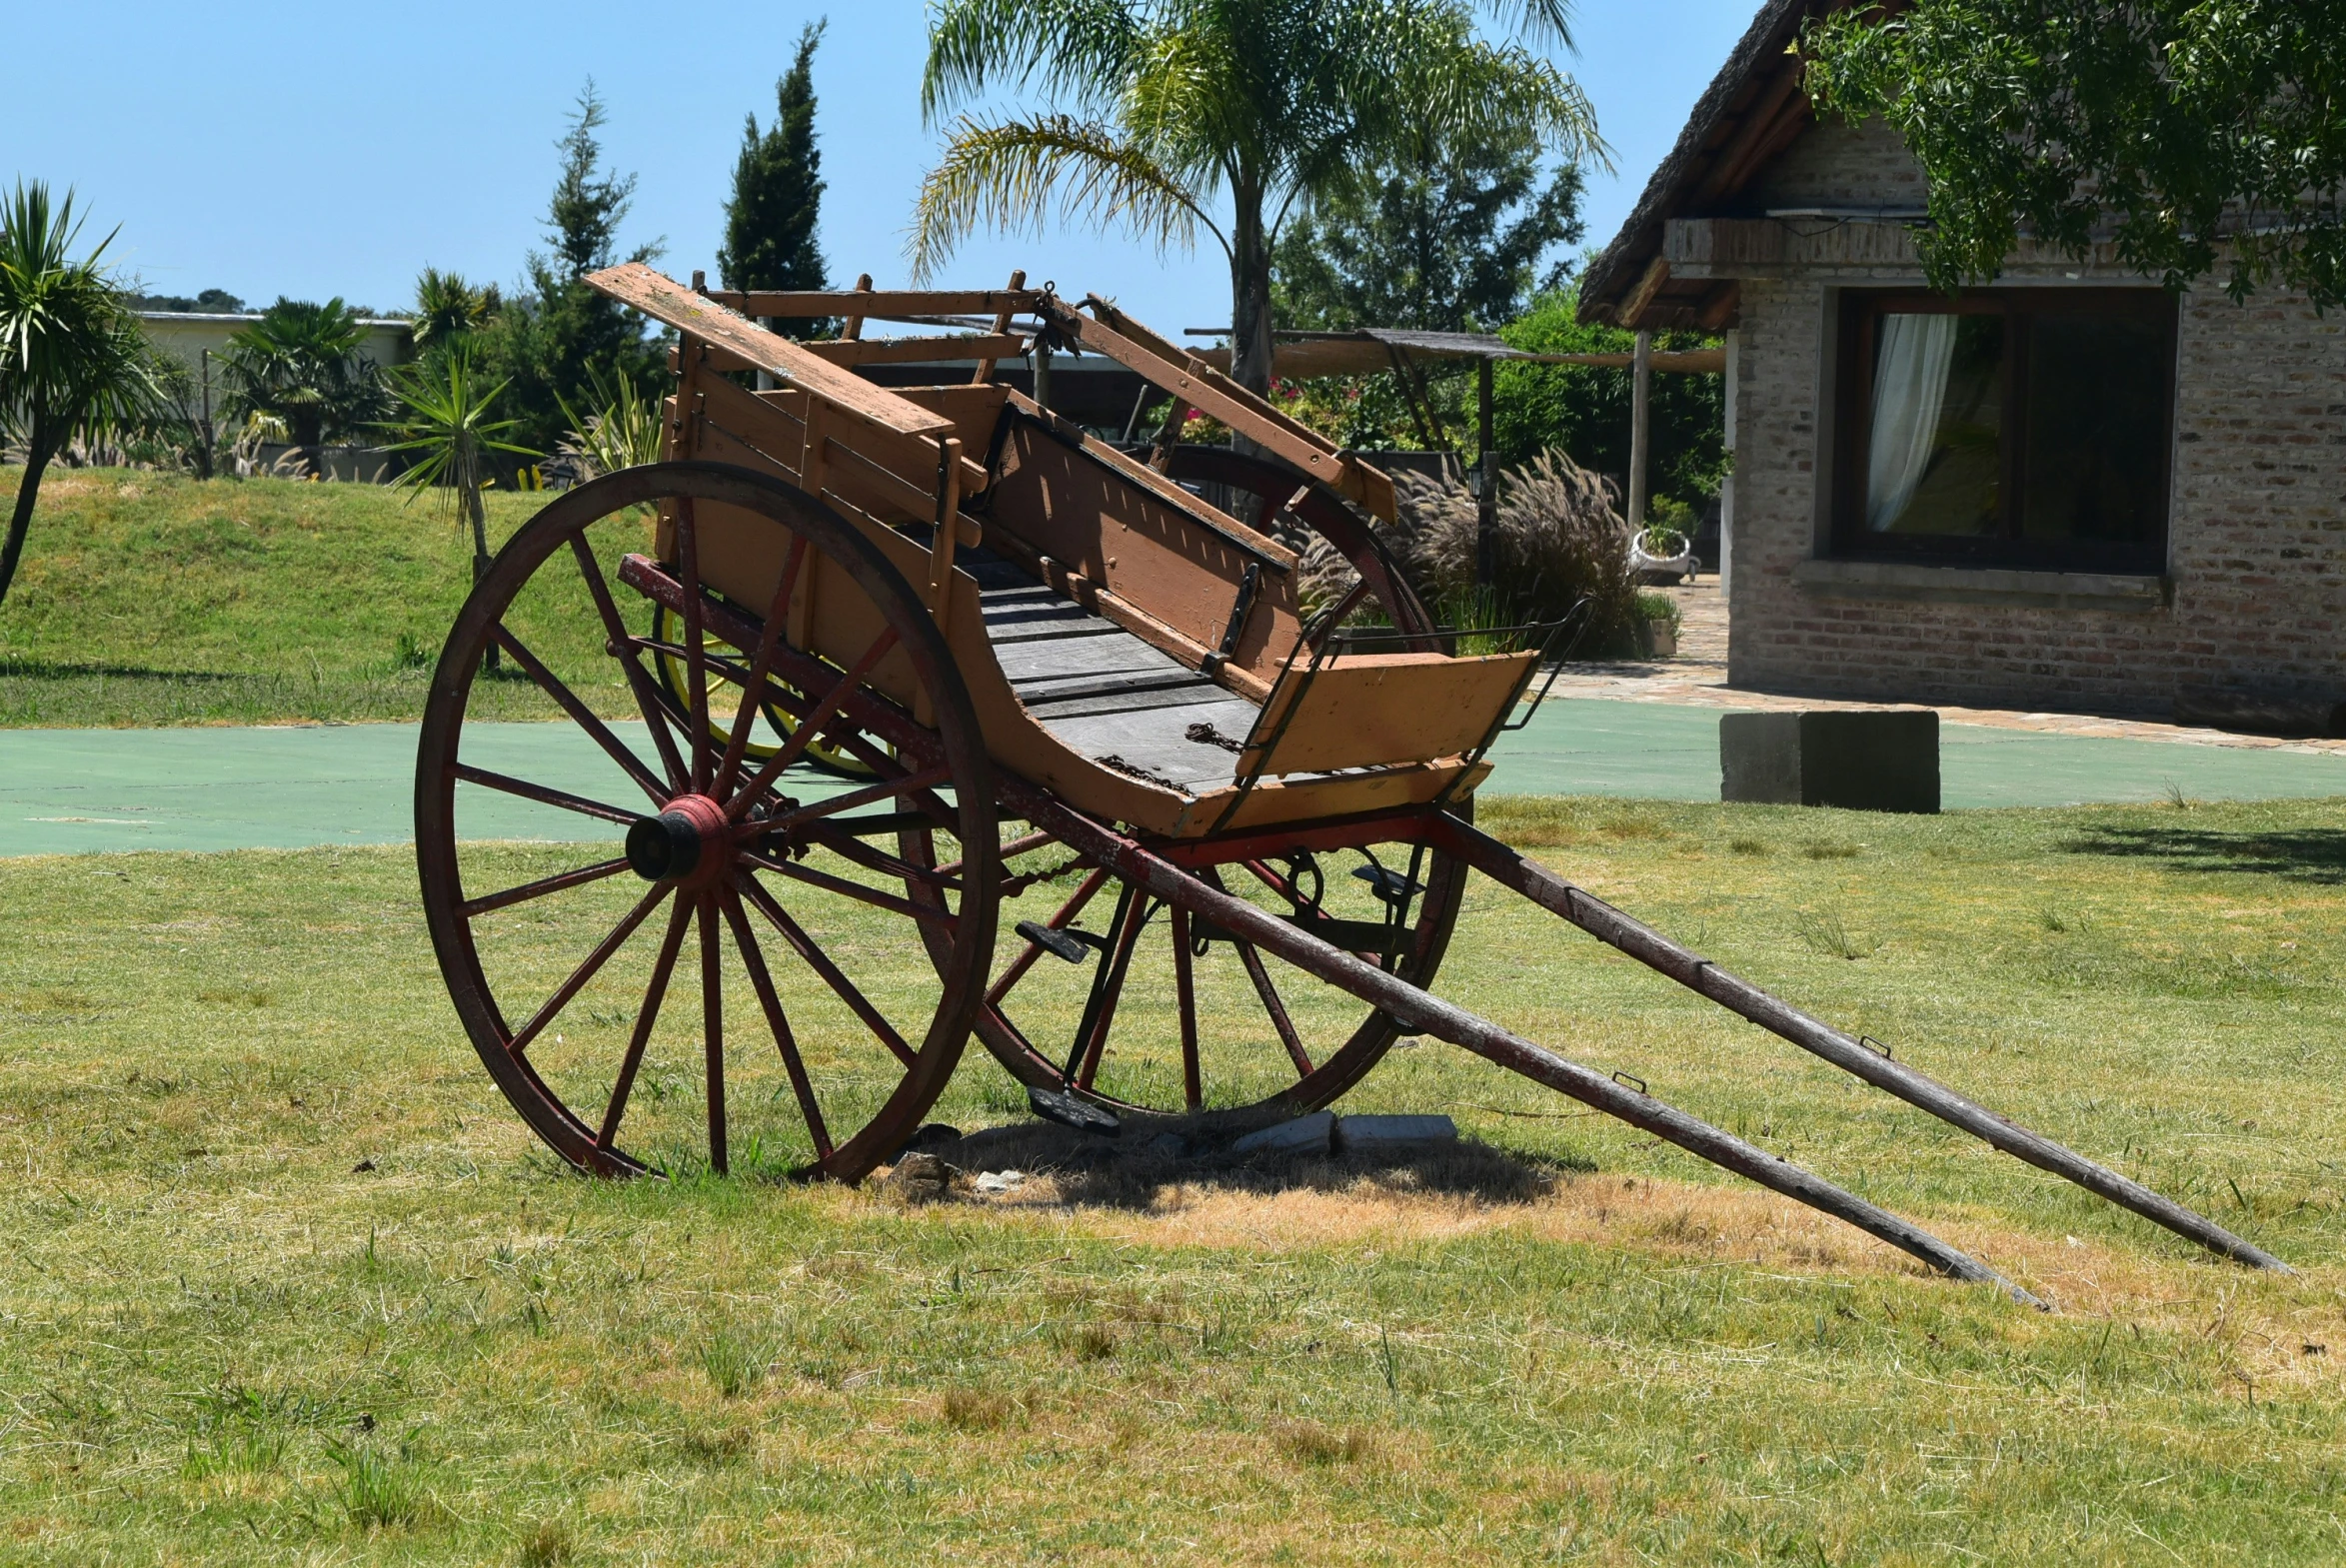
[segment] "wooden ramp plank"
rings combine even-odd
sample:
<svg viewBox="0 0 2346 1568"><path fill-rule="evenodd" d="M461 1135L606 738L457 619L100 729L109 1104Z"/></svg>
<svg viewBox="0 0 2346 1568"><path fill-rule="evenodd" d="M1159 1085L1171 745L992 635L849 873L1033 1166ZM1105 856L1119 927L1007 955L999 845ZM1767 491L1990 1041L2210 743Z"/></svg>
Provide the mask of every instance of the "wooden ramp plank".
<svg viewBox="0 0 2346 1568"><path fill-rule="evenodd" d="M585 281L595 289L690 336L699 338L880 428L905 436L934 437L953 433L953 422L822 360L711 299L698 294L642 263L628 263L588 275Z"/></svg>

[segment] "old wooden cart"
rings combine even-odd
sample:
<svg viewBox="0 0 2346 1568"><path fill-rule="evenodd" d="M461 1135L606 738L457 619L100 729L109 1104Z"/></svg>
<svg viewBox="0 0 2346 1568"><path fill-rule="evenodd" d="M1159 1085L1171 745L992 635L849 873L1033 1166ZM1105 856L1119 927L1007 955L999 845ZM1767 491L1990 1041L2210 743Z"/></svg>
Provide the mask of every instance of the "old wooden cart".
<svg viewBox="0 0 2346 1568"><path fill-rule="evenodd" d="M626 1175L700 1159L722 1172L755 1136L761 1161L854 1181L905 1145L975 1036L1047 1112L1078 1120L1205 1109L1311 1110L1344 1093L1403 1033L1446 1039L1971 1279L1995 1275L1927 1234L1765 1151L1666 1105L1635 1079L1585 1067L1431 995L1470 868L1873 1085L2236 1259L2280 1267L2251 1244L1739 980L1472 827L1470 800L1488 748L1536 673L1538 648L1469 656L1435 626L1370 525L1394 514L1391 482L1094 297L1076 309L1048 288L954 293L707 294L631 264L589 282L678 332L664 461L596 479L559 497L509 541L462 611L436 671L416 780L418 849L428 921L459 1016L492 1075L542 1139L583 1170ZM1158 387L1175 408L1151 459L1136 458L1006 386L996 366L1035 351L1108 355ZM625 841L575 868L511 882L500 849L459 832L465 801L500 794ZM573 726L515 756L512 733L465 720L521 685ZM1287 538L1321 538L1353 568L1350 592L1308 611ZM955 383L883 390L857 367L961 362ZM1259 456L1174 443L1192 409L1251 439ZM838 339L794 344L756 324L769 317L844 319ZM578 751L608 772L602 798L548 773ZM875 319L963 326L963 336L864 337ZM728 991L771 1038L738 1050L726 1033ZM644 983L613 961L641 927L654 951ZM595 923L584 950L560 949L558 912ZM697 984L676 974L688 936L698 938Z"/></svg>

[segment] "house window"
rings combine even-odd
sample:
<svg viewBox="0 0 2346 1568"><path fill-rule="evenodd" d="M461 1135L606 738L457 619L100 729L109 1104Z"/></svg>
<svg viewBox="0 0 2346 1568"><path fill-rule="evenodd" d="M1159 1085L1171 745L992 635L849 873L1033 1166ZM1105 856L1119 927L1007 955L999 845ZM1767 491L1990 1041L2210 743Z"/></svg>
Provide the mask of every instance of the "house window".
<svg viewBox="0 0 2346 1568"><path fill-rule="evenodd" d="M2155 574L2163 571L2176 312L2173 296L2157 289L1996 290L1954 297L1928 293L1851 291L1843 295L1833 547L1835 556L1964 565Z"/></svg>

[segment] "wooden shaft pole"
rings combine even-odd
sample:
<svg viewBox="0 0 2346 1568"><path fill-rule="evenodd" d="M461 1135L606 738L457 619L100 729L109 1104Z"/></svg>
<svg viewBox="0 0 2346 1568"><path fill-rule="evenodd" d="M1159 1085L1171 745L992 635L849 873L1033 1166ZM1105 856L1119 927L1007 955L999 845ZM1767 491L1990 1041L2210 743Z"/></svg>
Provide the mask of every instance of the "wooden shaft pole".
<svg viewBox="0 0 2346 1568"><path fill-rule="evenodd" d="M1633 390L1630 472L1628 477L1627 518L1631 530L1643 529L1648 497L1648 469L1650 445L1650 395L1652 371L1652 333L1641 329L1636 335L1632 364Z"/></svg>
<svg viewBox="0 0 2346 1568"><path fill-rule="evenodd" d="M1919 1228L1760 1148L1438 998L1180 870L1151 851L1036 792L1005 782L1005 802L1026 810L1030 820L1142 889L1374 1005L1412 1030L1442 1038L1782 1194L1851 1224L1953 1278L1993 1284L2024 1304L2041 1307L2044 1303L1984 1265Z"/></svg>
<svg viewBox="0 0 2346 1568"><path fill-rule="evenodd" d="M2070 1181L2225 1256L2257 1268L2283 1273L2293 1272L2284 1262L2208 1219L2028 1129L1804 1013L1680 945L1475 828L1446 815L1437 819L1440 845L1490 877L1632 957L1811 1053L2024 1161Z"/></svg>

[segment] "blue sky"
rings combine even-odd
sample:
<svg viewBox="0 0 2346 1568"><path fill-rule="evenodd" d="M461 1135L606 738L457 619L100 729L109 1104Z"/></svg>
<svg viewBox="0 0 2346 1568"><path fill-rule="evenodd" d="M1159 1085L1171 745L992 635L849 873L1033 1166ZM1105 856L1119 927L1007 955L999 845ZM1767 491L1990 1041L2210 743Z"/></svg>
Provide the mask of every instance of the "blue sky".
<svg viewBox="0 0 2346 1568"><path fill-rule="evenodd" d="M918 184L938 142L918 112L925 12L915 0L687 7L591 0L557 4L288 5L274 0L206 8L84 0L72 6L25 6L10 23L11 99L0 141L0 173L75 187L97 233L120 224L115 258L157 292L191 295L218 286L251 300L340 296L384 309L404 305L424 264L511 285L539 231L565 115L589 75L608 101L607 158L642 182L625 236L632 244L665 237L664 267L681 277L711 264L745 112L771 117L774 88L804 20L828 13L832 26L815 68L827 180L822 242L835 277L871 270L882 285L904 282L903 235ZM1590 180L1589 241L1608 240L1751 14L1756 0L1581 0L1578 57L1563 60L1592 98L1619 172ZM1164 258L1122 236L1063 230L1042 239L979 237L964 249L943 282L998 285L1016 265L1069 291L1112 294L1162 329L1222 325L1229 309L1226 271L1217 249Z"/></svg>

